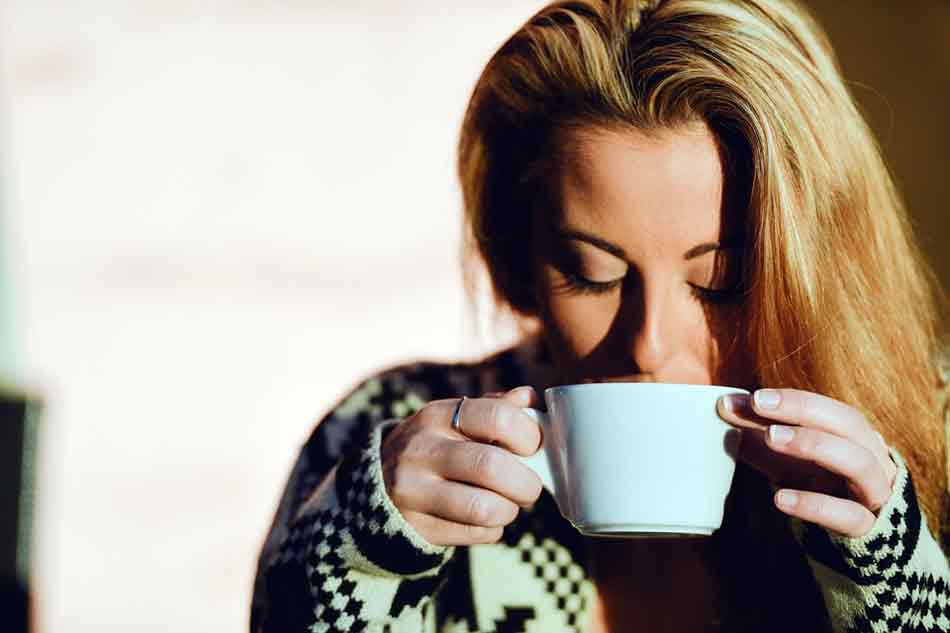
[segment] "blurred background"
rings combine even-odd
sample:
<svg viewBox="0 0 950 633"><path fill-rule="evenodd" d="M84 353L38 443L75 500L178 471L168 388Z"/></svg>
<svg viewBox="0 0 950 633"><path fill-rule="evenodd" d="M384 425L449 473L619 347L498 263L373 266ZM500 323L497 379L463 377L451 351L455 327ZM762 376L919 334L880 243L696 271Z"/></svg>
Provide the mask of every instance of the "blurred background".
<svg viewBox="0 0 950 633"><path fill-rule="evenodd" d="M7 480L3 520L19 540L14 566L31 587L36 630L56 632L246 630L255 560L289 467L315 421L356 381L384 365L416 358L476 357L511 341L512 331L468 310L459 272L460 197L454 175L454 146L465 103L480 69L507 35L544 3L539 1L263 0L6 0L0 4L0 371L10 393L32 393L44 400L35 456L15 465L13 454L35 455L24 408L10 415L24 432L0 436L0 463L22 475ZM947 202L950 198L950 1L810 0L810 5L832 35L847 77L876 132L911 210L919 238L947 288L950 272Z"/></svg>

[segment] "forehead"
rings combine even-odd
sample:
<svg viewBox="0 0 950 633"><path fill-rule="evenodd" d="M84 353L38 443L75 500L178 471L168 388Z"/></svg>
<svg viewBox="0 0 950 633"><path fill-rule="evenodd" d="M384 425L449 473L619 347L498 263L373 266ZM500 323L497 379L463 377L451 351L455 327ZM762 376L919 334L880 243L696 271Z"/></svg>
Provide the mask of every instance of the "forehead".
<svg viewBox="0 0 950 633"><path fill-rule="evenodd" d="M560 174L562 226L591 232L618 245L631 254L665 254L677 251L679 255L698 242L719 240L722 220L723 171L716 139L705 124L697 124L647 133L636 130L610 131L588 131L575 136L570 143Z"/></svg>

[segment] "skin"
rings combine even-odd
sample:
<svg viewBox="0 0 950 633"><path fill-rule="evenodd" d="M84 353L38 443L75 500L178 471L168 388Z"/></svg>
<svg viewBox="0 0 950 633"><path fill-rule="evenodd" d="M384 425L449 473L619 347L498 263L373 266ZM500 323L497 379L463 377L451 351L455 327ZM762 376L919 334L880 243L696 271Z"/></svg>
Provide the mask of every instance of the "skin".
<svg viewBox="0 0 950 633"><path fill-rule="evenodd" d="M825 396L786 388L756 389L752 360L742 352L741 247L741 219L731 216L723 195L723 171L715 138L704 124L697 124L648 134L635 131L591 131L578 138L558 180L559 209L537 208L532 252L542 323L562 382L614 380L744 386L754 391L754 398L723 398L717 405L721 418L743 430L740 458L765 474L775 489L775 505L782 511L849 537L866 535L892 490L896 469L883 441L859 410ZM449 424L458 399L434 401L393 429L381 449L386 490L407 521L432 544L459 545L496 542L521 507L530 506L542 492L541 480L513 456L534 454L541 442L538 427L519 407L539 405L538 395L531 387L465 400L459 434ZM723 248L696 249L715 242ZM783 431L792 439L779 441Z"/></svg>

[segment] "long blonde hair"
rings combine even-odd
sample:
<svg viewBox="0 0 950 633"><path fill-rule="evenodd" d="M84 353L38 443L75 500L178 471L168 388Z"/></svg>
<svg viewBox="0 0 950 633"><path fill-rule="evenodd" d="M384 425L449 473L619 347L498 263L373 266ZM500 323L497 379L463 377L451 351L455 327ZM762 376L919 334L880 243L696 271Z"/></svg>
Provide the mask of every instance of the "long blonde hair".
<svg viewBox="0 0 950 633"><path fill-rule="evenodd" d="M699 118L707 123L724 149L727 191L746 219L746 344L756 362L758 384L798 388L825 394L859 408L908 462L923 510L935 535L939 528L946 488L942 426L936 397L936 300L939 287L912 239L906 212L872 135L848 92L825 34L802 8L783 0L561 0L542 8L508 39L490 60L474 88L460 133L458 163L467 229L467 271L484 262L497 301L526 317L537 316L529 258L529 210L575 134L591 128L661 129Z"/></svg>

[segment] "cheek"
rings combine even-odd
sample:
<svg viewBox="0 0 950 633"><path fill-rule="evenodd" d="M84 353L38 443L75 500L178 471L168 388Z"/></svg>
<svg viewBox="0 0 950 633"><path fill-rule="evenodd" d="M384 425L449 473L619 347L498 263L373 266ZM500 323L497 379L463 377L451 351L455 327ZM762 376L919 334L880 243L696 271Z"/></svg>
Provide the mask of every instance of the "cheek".
<svg viewBox="0 0 950 633"><path fill-rule="evenodd" d="M590 354L598 344L607 337L619 308L619 301L612 293L604 296L582 295L557 295L549 297L547 301L547 316L548 326L553 328L553 332L564 347L564 355L575 358L583 358Z"/></svg>

